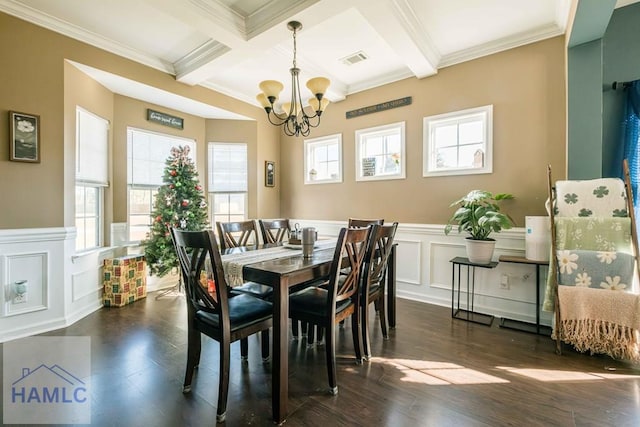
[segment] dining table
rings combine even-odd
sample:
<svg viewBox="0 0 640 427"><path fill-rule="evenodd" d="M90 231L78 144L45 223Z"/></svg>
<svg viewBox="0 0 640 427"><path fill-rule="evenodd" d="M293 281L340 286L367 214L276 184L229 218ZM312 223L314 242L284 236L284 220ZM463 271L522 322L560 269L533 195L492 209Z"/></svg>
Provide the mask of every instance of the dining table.
<svg viewBox="0 0 640 427"><path fill-rule="evenodd" d="M288 413L289 335L289 289L296 285L325 278L329 275L335 248L335 239L333 245L320 242L310 257L303 257L301 249L291 248L288 253L277 252L271 257L242 264L242 280L254 282L273 287L273 310L272 393L272 420L280 425L285 421ZM391 327L395 327L395 273L395 244L388 259L387 275L389 323ZM273 245L264 245L250 248L260 251L262 247L274 252ZM223 255L223 265L226 257L229 262L229 257Z"/></svg>

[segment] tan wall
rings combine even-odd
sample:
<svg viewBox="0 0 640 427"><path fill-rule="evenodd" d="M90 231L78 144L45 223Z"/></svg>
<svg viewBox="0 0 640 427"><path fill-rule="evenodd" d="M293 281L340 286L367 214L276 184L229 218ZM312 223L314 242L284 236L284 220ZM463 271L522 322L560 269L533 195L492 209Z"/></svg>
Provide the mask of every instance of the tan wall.
<svg viewBox="0 0 640 427"><path fill-rule="evenodd" d="M84 64L180 95L243 115L258 122L251 143L255 145L252 162L255 166L252 199L252 206L256 215L267 214L275 216L279 214L278 192L263 186L264 160L279 159L279 131L266 123L262 109L199 86L189 86L176 82L173 76L117 56L7 15L0 12L0 57L4 66L0 67L0 199L5 204L0 218L0 229L67 226L72 225L73 197L70 186L73 181L73 154L69 154L72 138L75 138L75 114L69 116L72 103L65 103L65 59ZM126 217L126 196L123 192L121 168L127 164L122 155L123 130L127 124L144 122L144 117L139 114L151 105L131 103L115 98L106 101L110 106L113 102L114 133L113 140L114 168L113 221L123 221ZM41 115L41 164L31 164L8 161L8 114L9 110ZM85 77L78 80L68 78L66 91L73 97L82 97L82 85L86 85ZM198 168L201 175L204 171L205 151L204 145L198 148ZM194 129L199 141L203 140L205 124L200 122L198 131ZM126 112L117 111L122 105ZM108 99L101 92L100 99Z"/></svg>
<svg viewBox="0 0 640 427"><path fill-rule="evenodd" d="M1 60L0 73L0 198L2 205L0 216L0 228L29 228L59 226L63 225L63 118L63 71L62 50L55 39L45 37L50 33L34 26L25 25L20 21L0 13L0 56ZM8 161L9 155L9 134L8 111L16 111L40 116L40 149L41 162L37 164Z"/></svg>
<svg viewBox="0 0 640 427"><path fill-rule="evenodd" d="M524 215L543 215L546 196L546 168L549 163L557 170L565 170L565 61L563 36L442 69L437 75L419 80L411 78L349 96L346 100L329 106L319 127L313 131L311 137L342 133L343 153L343 184L303 185L303 139L282 137L281 156L283 169L281 210L284 216L308 219L344 220L350 217L377 217L409 223L445 224L451 213L450 203L473 189L513 193L517 199L505 203L505 210L513 216L519 226L524 226ZM493 174L423 178L422 173L423 117L480 106L493 104ZM400 121L406 121L407 178L402 180L355 182L355 131L361 129ZM407 96L412 96L412 105L345 120L345 112Z"/></svg>

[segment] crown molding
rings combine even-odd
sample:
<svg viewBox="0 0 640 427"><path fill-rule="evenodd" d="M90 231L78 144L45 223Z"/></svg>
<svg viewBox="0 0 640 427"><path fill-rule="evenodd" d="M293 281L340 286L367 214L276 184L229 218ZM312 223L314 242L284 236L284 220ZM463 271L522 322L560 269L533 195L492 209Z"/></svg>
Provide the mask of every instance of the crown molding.
<svg viewBox="0 0 640 427"><path fill-rule="evenodd" d="M181 81L185 79L188 75L205 65L231 50L229 47L215 40L209 40L209 41L195 49L175 62L174 61L173 67L175 70L176 80Z"/></svg>
<svg viewBox="0 0 640 427"><path fill-rule="evenodd" d="M155 57L131 48L123 44L96 34L85 30L75 25L43 13L21 3L11 0L0 0L0 11L39 26L117 55L173 75L175 72L172 64Z"/></svg>
<svg viewBox="0 0 640 427"><path fill-rule="evenodd" d="M319 2L319 0L301 0L297 1L285 0L274 0L270 2L267 2L253 13L245 17L247 39L250 39L281 23L298 13Z"/></svg>
<svg viewBox="0 0 640 427"><path fill-rule="evenodd" d="M214 0L189 0L189 2L207 14L208 17L214 25L219 26L239 36L246 41L247 37L246 21L244 17L228 7Z"/></svg>
<svg viewBox="0 0 640 427"><path fill-rule="evenodd" d="M507 50L547 39L553 37L564 34L564 31L555 24L549 24L535 29L531 31L524 32L487 43L471 48L462 50L443 56L438 68L445 67L468 61Z"/></svg>
<svg viewBox="0 0 640 427"><path fill-rule="evenodd" d="M397 17L404 26L408 35L418 49L422 54L431 67L431 71L427 68L418 73L417 72L415 77L422 78L433 74L433 70L437 69L441 59L440 53L431 39L427 30L423 25L408 0L392 0Z"/></svg>
<svg viewBox="0 0 640 427"><path fill-rule="evenodd" d="M349 95L366 90L381 86L401 80L412 77L416 77L414 73L407 68L403 68L396 71L391 72L369 80L365 83L349 85L348 88L347 95Z"/></svg>

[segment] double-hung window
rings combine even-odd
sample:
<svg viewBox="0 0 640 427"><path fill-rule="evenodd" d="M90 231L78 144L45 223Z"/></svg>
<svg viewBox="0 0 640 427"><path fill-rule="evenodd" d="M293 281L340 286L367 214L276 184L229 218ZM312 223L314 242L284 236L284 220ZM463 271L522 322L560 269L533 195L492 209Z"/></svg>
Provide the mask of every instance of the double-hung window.
<svg viewBox="0 0 640 427"><path fill-rule="evenodd" d="M247 143L232 143L210 142L208 146L208 179L209 201L211 224L218 222L242 221L247 219L248 169Z"/></svg>
<svg viewBox="0 0 640 427"><path fill-rule="evenodd" d="M304 141L304 184L335 183L342 182L342 134L336 134L327 136L310 139Z"/></svg>
<svg viewBox="0 0 640 427"><path fill-rule="evenodd" d="M399 179L405 178L405 122L400 122L361 130L356 131L356 181Z"/></svg>
<svg viewBox="0 0 640 427"><path fill-rule="evenodd" d="M145 239L150 229L152 213L158 188L163 184L163 177L167 159L173 147L184 146L190 146L189 157L195 162L196 145L194 140L132 128L127 128L127 173L128 195L128 232L130 241L140 241Z"/></svg>
<svg viewBox="0 0 640 427"><path fill-rule="evenodd" d="M423 176L436 176L492 173L492 121L493 110L492 105L480 107L423 118L423 151L424 155L423 164Z"/></svg>
<svg viewBox="0 0 640 427"><path fill-rule="evenodd" d="M76 111L76 163L75 186L75 201L76 251L84 251L94 249L102 246L104 188L108 187L108 143L109 121L77 106Z"/></svg>

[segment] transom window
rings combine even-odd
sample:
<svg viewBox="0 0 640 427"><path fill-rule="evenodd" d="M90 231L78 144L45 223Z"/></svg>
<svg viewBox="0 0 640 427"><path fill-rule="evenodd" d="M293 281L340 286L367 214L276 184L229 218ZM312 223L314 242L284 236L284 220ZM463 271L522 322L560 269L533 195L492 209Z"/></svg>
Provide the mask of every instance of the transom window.
<svg viewBox="0 0 640 427"><path fill-rule="evenodd" d="M405 178L405 122L399 122L391 124L356 131L356 181L399 179Z"/></svg>
<svg viewBox="0 0 640 427"><path fill-rule="evenodd" d="M336 134L328 136L310 139L304 141L304 149L305 153L304 162L304 184L336 183L342 182L342 134Z"/></svg>
<svg viewBox="0 0 640 427"><path fill-rule="evenodd" d="M423 147L424 158L423 165L423 176L435 176L492 173L492 105L427 117L423 119L424 136Z"/></svg>

